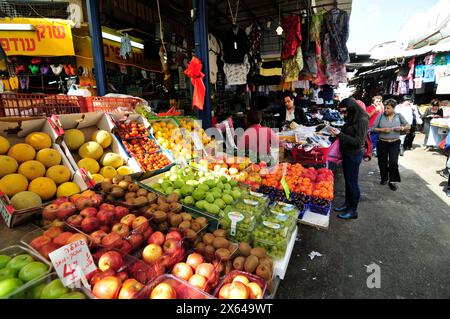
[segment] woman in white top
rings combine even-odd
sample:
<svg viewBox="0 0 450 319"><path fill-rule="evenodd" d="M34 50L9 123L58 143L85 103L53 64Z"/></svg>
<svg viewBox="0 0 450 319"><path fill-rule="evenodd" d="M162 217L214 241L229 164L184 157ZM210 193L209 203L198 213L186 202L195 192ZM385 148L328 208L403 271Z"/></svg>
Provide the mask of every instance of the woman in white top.
<svg viewBox="0 0 450 319"><path fill-rule="evenodd" d="M403 98L403 103L399 105L395 108L395 112L401 114L406 120L411 127L410 131L405 135L400 136L401 143L400 150L400 156L403 156L405 150L411 150L415 136L415 132L418 125L422 125L423 122L421 118L421 115L416 105L414 105L411 96L405 95Z"/></svg>

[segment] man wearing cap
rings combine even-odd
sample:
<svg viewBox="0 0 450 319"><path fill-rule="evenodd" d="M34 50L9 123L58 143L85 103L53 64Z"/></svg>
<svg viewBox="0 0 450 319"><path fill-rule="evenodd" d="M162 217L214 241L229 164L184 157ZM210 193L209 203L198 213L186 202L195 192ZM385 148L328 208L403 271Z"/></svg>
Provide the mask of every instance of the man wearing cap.
<svg viewBox="0 0 450 319"><path fill-rule="evenodd" d="M411 127L410 131L405 135L400 135L401 145L400 152L400 156L403 156L405 150L411 150L415 136L416 126L423 124L420 113L416 105L413 104L412 97L406 94L403 98L403 103L398 105L395 109L395 112L401 114L406 120Z"/></svg>

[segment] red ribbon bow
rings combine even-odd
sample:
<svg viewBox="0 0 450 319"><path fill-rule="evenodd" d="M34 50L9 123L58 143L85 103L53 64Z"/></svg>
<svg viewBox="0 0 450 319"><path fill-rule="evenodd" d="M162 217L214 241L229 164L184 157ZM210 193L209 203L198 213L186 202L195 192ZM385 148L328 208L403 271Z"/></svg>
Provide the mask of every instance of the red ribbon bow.
<svg viewBox="0 0 450 319"><path fill-rule="evenodd" d="M193 96L192 101L193 106L197 107L198 109L203 110L205 97L206 89L203 79L205 76L205 74L201 72L202 68L202 62L197 57L193 57L187 68L184 73L189 77L194 88Z"/></svg>

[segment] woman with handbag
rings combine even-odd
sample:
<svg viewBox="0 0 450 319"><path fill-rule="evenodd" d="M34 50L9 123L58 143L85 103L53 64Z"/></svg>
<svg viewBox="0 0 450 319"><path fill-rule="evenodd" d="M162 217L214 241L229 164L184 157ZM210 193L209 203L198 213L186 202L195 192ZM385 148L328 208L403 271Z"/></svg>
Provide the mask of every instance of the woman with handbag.
<svg viewBox="0 0 450 319"><path fill-rule="evenodd" d="M409 131L411 127L405 118L400 114L395 111L397 103L394 99L390 99L385 102L385 112L379 115L375 121L372 129L379 134L379 140L377 145L378 155L378 161L381 178L380 184L383 185L389 184L390 190L396 191L398 187L393 183L401 182L398 166L398 160L400 152L401 143L400 136Z"/></svg>
<svg viewBox="0 0 450 319"><path fill-rule="evenodd" d="M344 115L346 123L340 131L330 127L330 133L338 138L342 157L342 164L345 182L345 202L342 206L335 208L335 211L340 213L338 217L345 220L358 218L358 214L357 210L360 198L359 177L359 168L364 156L364 146L368 133L369 121L369 117L363 108L358 105L357 101L353 98L346 98L339 105L339 111Z"/></svg>

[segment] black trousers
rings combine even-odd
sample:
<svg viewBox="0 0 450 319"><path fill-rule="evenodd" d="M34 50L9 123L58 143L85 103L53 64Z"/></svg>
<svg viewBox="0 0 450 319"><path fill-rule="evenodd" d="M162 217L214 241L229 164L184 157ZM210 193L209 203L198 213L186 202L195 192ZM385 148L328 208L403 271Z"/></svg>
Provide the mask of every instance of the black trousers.
<svg viewBox="0 0 450 319"><path fill-rule="evenodd" d="M411 149L413 144L413 142L415 138L416 126L412 125L410 131L406 136L405 138L404 145L403 145L405 150L407 149Z"/></svg>
<svg viewBox="0 0 450 319"><path fill-rule="evenodd" d="M398 166L398 162L400 150L400 140L393 142L387 142L379 140L377 144L377 148L378 162L381 178L382 181L397 182L401 182L401 180Z"/></svg>

